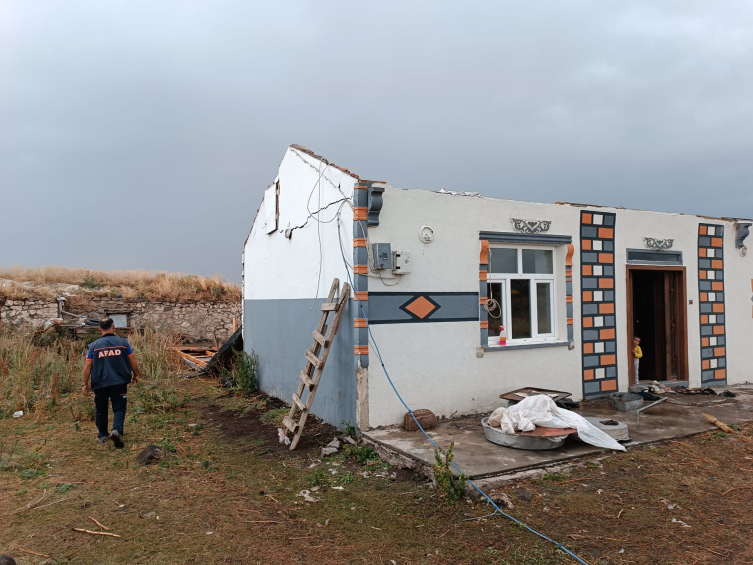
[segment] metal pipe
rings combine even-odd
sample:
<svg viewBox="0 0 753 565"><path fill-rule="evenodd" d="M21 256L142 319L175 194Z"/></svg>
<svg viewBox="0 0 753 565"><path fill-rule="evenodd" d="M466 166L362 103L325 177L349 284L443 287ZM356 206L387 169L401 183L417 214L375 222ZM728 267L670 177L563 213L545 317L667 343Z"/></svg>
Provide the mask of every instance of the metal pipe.
<svg viewBox="0 0 753 565"><path fill-rule="evenodd" d="M663 402L669 400L669 397L664 397L659 400L641 408L637 409L636 414L636 423L637 427L640 427L640 416L641 412L646 410Z"/></svg>

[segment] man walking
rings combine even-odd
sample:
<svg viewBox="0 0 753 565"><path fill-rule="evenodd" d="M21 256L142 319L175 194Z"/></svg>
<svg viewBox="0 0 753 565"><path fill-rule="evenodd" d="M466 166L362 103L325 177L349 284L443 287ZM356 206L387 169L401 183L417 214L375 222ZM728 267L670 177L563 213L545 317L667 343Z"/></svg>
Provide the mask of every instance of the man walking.
<svg viewBox="0 0 753 565"><path fill-rule="evenodd" d="M103 444L107 442L108 438L112 440L116 448L124 448L123 427L127 404L127 387L129 383L138 384L140 376L140 371L131 347L125 338L115 335L114 323L111 318L105 317L100 322L101 337L92 343L89 347L84 369L82 390L85 396L89 395L90 390L94 390L96 413L95 419L98 430L98 442ZM111 401L113 412L113 429L108 434L108 408ZM91 385L88 383L91 376Z"/></svg>

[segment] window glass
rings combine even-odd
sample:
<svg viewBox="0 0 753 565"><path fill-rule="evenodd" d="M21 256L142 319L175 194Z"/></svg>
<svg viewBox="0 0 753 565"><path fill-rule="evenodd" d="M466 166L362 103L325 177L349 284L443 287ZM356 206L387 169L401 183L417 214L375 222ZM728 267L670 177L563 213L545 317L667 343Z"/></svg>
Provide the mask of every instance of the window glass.
<svg viewBox="0 0 753 565"><path fill-rule="evenodd" d="M537 286L537 314L538 334L547 334L552 333L551 314L551 302L550 283L537 283L536 288Z"/></svg>
<svg viewBox="0 0 753 565"><path fill-rule="evenodd" d="M514 279L510 281L510 317L511 323L512 339L522 339L531 338L532 334L531 328L530 295L530 287L531 281L528 279Z"/></svg>
<svg viewBox="0 0 753 565"><path fill-rule="evenodd" d="M518 268L517 249L501 248L490 248L490 272L497 273L518 273Z"/></svg>
<svg viewBox="0 0 753 565"><path fill-rule="evenodd" d="M503 324L502 319L502 312L501 307L503 303L502 292L503 285L500 283L489 283L487 286L487 297L496 301L499 306L489 311L488 312L488 335L491 337L500 335L500 328Z"/></svg>
<svg viewBox="0 0 753 565"><path fill-rule="evenodd" d="M522 249L523 273L528 274L553 274L553 252L550 250L544 250Z"/></svg>

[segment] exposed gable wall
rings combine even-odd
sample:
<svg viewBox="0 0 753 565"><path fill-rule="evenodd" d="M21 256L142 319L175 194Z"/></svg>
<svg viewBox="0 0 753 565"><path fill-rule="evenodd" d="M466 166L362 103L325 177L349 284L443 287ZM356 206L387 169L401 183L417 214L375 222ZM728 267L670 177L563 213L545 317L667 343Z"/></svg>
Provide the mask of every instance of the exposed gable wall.
<svg viewBox="0 0 753 565"><path fill-rule="evenodd" d="M311 333L318 323L321 312L319 308L330 289L334 277L342 284L349 279L343 256L352 263L353 213L348 201L352 196L356 177L324 162L299 149L289 147L279 168L279 218L277 230L268 234L264 219L271 216L261 208L244 247L244 341L247 351L254 350L260 357L259 389L289 402L299 383L298 375L305 365L304 351L312 346ZM356 358L353 351L353 320L355 308L350 301L331 351L312 411L327 422L339 427L343 421L354 423L356 398L355 382ZM262 207L275 207L273 191L267 191ZM338 235L338 209L340 213L340 231ZM313 216L319 211L320 224Z"/></svg>

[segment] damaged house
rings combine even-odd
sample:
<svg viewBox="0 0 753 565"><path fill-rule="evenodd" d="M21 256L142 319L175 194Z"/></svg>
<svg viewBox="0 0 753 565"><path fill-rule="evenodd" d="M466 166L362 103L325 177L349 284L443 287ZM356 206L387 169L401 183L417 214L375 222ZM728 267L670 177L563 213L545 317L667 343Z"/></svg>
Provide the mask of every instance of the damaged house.
<svg viewBox="0 0 753 565"><path fill-rule="evenodd" d="M499 406L499 394L525 386L572 392L575 399L593 398L627 390L634 380L633 337L641 337L640 379L706 387L753 381L753 349L749 344L752 326L753 257L747 259L745 245L751 220L664 213L568 203L546 204L486 198L476 194L394 188L384 182L366 180L295 144L286 150L275 181L266 192L243 250L243 347L259 355L258 384L263 391L288 400L296 389L327 292L335 278L352 285L352 295L327 362L312 412L332 425L355 424L362 430L401 423L405 411L384 375L369 333L373 336L393 380L409 407L431 409L438 417L489 412Z"/></svg>

